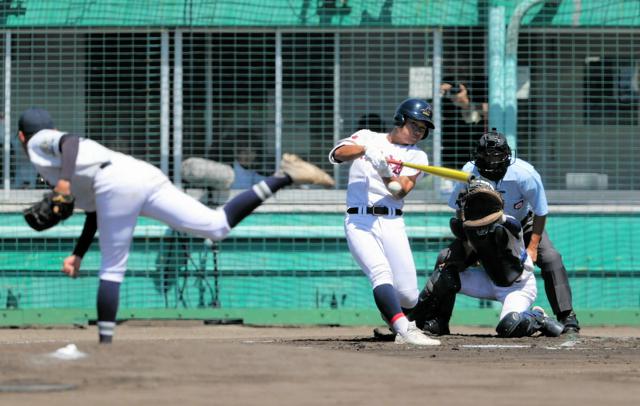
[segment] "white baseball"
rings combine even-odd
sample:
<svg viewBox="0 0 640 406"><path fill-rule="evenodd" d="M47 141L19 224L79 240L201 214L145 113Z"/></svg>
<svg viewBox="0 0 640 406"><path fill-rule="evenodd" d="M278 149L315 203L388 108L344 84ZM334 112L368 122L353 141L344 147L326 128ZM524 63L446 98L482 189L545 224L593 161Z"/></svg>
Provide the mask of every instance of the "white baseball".
<svg viewBox="0 0 640 406"><path fill-rule="evenodd" d="M397 195L402 189L402 188L401 184L397 181L392 181L387 184L387 188L393 195Z"/></svg>

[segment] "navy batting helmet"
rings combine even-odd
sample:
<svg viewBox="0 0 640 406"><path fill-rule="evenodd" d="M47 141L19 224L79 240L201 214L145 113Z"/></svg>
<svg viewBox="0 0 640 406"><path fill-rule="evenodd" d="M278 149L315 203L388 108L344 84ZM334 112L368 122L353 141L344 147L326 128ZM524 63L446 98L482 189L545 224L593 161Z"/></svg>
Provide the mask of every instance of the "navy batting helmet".
<svg viewBox="0 0 640 406"><path fill-rule="evenodd" d="M428 128L433 129L435 128L432 120L433 116L433 112L431 104L421 99L414 98L410 98L403 101L397 108L394 117L394 124L399 127L404 126L406 118L409 118L418 121L424 122ZM429 132L427 128L422 138L427 138Z"/></svg>
<svg viewBox="0 0 640 406"><path fill-rule="evenodd" d="M511 164L511 150L504 135L493 128L492 131L485 133L479 140L474 156L475 164L481 175L491 180L496 181L500 180L505 175L509 165Z"/></svg>

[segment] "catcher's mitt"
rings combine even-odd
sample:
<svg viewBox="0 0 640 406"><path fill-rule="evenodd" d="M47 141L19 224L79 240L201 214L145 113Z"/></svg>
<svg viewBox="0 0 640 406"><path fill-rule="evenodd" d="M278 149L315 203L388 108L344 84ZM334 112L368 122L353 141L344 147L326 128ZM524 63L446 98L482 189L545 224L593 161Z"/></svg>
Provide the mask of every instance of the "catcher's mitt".
<svg viewBox="0 0 640 406"><path fill-rule="evenodd" d="M463 227L482 227L493 223L501 219L503 214L504 202L500 193L495 190L491 183L481 179L472 179L469 183L468 191L462 200Z"/></svg>
<svg viewBox="0 0 640 406"><path fill-rule="evenodd" d="M23 211L24 218L31 228L37 231L42 231L50 228L58 224L61 220L65 220L73 214L75 198L71 195L65 195L55 192L51 192L44 195L42 200L34 204Z"/></svg>

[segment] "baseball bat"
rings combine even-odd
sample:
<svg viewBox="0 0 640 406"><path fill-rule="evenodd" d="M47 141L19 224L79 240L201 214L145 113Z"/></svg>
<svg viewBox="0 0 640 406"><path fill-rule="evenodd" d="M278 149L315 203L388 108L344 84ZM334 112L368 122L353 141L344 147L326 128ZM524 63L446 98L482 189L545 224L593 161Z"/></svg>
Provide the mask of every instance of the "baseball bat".
<svg viewBox="0 0 640 406"><path fill-rule="evenodd" d="M387 161L389 163L408 167L422 171L429 174L453 180L460 182L468 182L471 174L466 172L450 168L426 165L417 164L408 162L404 162L399 160L388 158Z"/></svg>

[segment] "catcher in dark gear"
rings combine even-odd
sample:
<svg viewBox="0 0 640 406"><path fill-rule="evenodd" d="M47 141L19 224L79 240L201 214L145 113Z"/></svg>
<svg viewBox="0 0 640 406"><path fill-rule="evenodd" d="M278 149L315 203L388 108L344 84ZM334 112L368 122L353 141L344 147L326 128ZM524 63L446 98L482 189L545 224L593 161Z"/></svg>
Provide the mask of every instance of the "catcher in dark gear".
<svg viewBox="0 0 640 406"><path fill-rule="evenodd" d="M573 310L571 291L566 270L560 255L551 242L545 228L548 206L545 190L540 176L533 166L521 159L512 157L512 152L505 136L494 129L481 137L476 148L474 161L467 163L461 170L470 173L477 178L483 179L494 185L504 199L504 213L515 218L523 228L524 238L527 254L541 270L541 275L544 281L546 296L557 319L564 324L564 332L579 332L579 325ZM460 211L463 203L460 198L466 194L467 185L457 184L449 198L449 206Z"/></svg>
<svg viewBox="0 0 640 406"><path fill-rule="evenodd" d="M533 264L525 249L521 225L513 218L503 214L504 203L500 194L496 192L490 182L474 178L469 183L466 194L459 199L462 203L461 218L452 221L451 225L462 229L462 238L456 240L440 257L435 270L421 294L421 301L412 316L423 329L434 334L449 334L448 324L457 292L476 298L500 301L503 305L497 330L498 335L505 337L531 335L537 332L552 336L561 335L563 326L545 316L541 308L530 309L537 295ZM469 266L477 260L480 266Z"/></svg>

